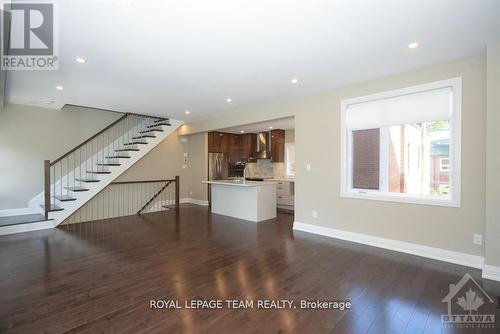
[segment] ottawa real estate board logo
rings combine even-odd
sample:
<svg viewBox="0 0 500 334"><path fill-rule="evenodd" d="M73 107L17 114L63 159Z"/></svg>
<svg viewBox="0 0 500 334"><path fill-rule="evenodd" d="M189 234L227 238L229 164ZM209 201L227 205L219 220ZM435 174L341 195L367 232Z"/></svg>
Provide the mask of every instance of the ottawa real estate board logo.
<svg viewBox="0 0 500 334"><path fill-rule="evenodd" d="M54 2L46 1L41 2L31 1L6 1L1 3L1 65L2 70L58 70L58 29L56 17L56 6Z"/></svg>
<svg viewBox="0 0 500 334"><path fill-rule="evenodd" d="M448 293L442 302L447 304L447 314L442 314L441 319L444 326L450 328L494 328L495 324L495 315L490 311L494 306L494 302L478 283L467 272L457 284L450 284Z"/></svg>

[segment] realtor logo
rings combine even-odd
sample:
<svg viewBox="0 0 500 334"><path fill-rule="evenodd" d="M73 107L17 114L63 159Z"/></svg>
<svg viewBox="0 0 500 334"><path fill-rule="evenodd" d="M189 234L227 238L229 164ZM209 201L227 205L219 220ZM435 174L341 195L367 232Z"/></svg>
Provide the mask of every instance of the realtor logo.
<svg viewBox="0 0 500 334"><path fill-rule="evenodd" d="M482 313L486 305L495 303L490 297L476 281L467 272L457 284L450 284L449 288L449 292L441 302L447 303L447 313L441 316L442 323L447 327L466 328L494 328L494 314Z"/></svg>
<svg viewBox="0 0 500 334"><path fill-rule="evenodd" d="M1 31L2 40L1 47L1 70L58 70L58 39L55 12L55 3L51 2L17 1L13 3L9 2L3 2L1 8L1 20L2 18Z"/></svg>

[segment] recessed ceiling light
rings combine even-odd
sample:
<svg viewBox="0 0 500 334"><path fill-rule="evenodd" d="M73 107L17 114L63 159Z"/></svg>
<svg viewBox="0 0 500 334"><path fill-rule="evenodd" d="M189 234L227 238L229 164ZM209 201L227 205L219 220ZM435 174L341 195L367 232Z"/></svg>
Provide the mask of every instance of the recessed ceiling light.
<svg viewBox="0 0 500 334"><path fill-rule="evenodd" d="M419 45L419 43L417 42L413 42L409 44L408 43L408 48L413 49L417 48Z"/></svg>
<svg viewBox="0 0 500 334"><path fill-rule="evenodd" d="M77 57L76 59L75 57L75 61L80 64L82 64L86 63L86 59L81 57Z"/></svg>
<svg viewBox="0 0 500 334"><path fill-rule="evenodd" d="M232 99L230 98L226 98L226 102L229 103L233 102L232 101Z"/></svg>
<svg viewBox="0 0 500 334"><path fill-rule="evenodd" d="M61 85L57 85L55 88L60 91L61 91L65 88Z"/></svg>
<svg viewBox="0 0 500 334"><path fill-rule="evenodd" d="M240 133L244 133L246 131L242 130L241 129Z"/></svg>
<svg viewBox="0 0 500 334"><path fill-rule="evenodd" d="M269 129L273 129L273 126L270 126Z"/></svg>
<svg viewBox="0 0 500 334"><path fill-rule="evenodd" d="M47 105L51 105L55 103L56 102L51 100L49 101L44 101L43 103Z"/></svg>
<svg viewBox="0 0 500 334"><path fill-rule="evenodd" d="M190 114L190 112L191 111L187 110L186 109L185 114Z"/></svg>
<svg viewBox="0 0 500 334"><path fill-rule="evenodd" d="M292 78L291 81L292 84L294 84L298 83L298 79L296 78Z"/></svg>

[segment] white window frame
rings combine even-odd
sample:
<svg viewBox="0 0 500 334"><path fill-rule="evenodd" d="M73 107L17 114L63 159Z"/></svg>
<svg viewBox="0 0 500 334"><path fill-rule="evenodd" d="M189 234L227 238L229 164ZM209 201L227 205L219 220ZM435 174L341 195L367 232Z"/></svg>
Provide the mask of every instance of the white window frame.
<svg viewBox="0 0 500 334"><path fill-rule="evenodd" d="M344 100L341 101L340 141L341 145L340 168L340 196L344 198L348 198L406 203L452 207L461 207L461 156L462 78L458 77L450 79L403 88ZM352 148L352 140L351 131L347 130L346 123L347 119L346 114L349 105L422 92L447 87L451 88L453 93L452 108L452 116L450 122L450 151L449 160L450 164L449 177L451 189L451 194L445 198L437 198L433 196L393 193L388 192L388 185L381 182L379 190L352 189L352 154L348 151L348 147ZM385 176L388 172L386 167L380 166L381 180L387 180ZM381 135L381 143L388 139ZM383 150L381 144L381 155Z"/></svg>
<svg viewBox="0 0 500 334"><path fill-rule="evenodd" d="M295 164L295 144L293 143L285 143L285 175L287 178L291 178L295 177L295 173L291 174L288 173L288 164L290 163L289 159L288 148L290 146L292 146L294 151L294 159L293 163Z"/></svg>

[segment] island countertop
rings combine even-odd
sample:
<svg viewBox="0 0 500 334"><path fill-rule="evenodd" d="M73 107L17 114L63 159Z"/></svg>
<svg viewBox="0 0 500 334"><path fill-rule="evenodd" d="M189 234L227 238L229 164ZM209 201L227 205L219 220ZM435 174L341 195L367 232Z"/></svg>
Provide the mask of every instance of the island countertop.
<svg viewBox="0 0 500 334"><path fill-rule="evenodd" d="M278 182L270 181L246 181L224 180L213 180L211 181L203 181L201 182L207 184L222 185L231 186L248 187L252 187L270 185L276 185L277 183Z"/></svg>

